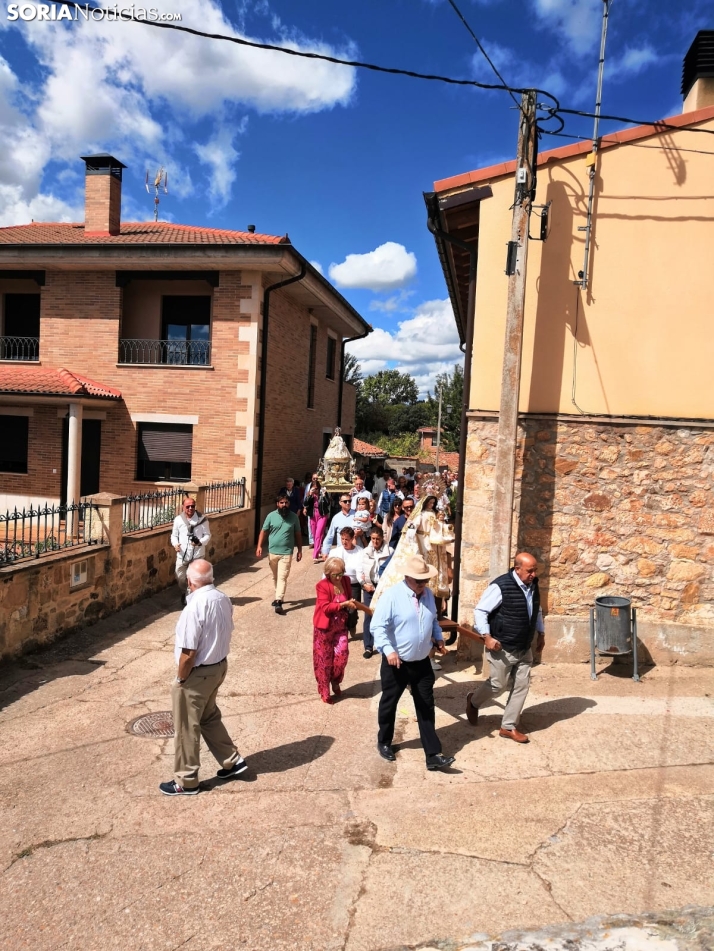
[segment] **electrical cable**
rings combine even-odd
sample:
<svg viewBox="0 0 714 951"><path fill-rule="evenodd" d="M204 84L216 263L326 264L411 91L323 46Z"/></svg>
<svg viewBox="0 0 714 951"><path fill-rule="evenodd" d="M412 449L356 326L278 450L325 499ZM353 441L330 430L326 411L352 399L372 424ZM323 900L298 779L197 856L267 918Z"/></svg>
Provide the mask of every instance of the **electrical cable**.
<svg viewBox="0 0 714 951"><path fill-rule="evenodd" d="M458 7L454 0L448 0L448 2L467 30L474 40L478 48L499 80L506 86L506 81L491 59L477 36ZM514 94L509 89L509 94L516 105L519 109L521 108Z"/></svg>
<svg viewBox="0 0 714 951"><path fill-rule="evenodd" d="M561 121L561 129L565 126L560 113L588 118L596 118L594 113L570 109L561 106L557 97L546 90L530 87L511 87L504 83L492 84L470 79L463 79L380 65L357 60L350 60L321 53L300 50L223 34L209 33L175 23L131 19L121 21L162 29L172 30L203 38L223 41L246 47L283 53L287 55L369 70L376 72L461 86L523 94L531 89L556 103L553 108L538 103L538 107L549 113L544 122L554 118ZM651 125L657 131L670 130L714 135L714 129L702 129L669 124L661 120L643 120L620 116L600 114L600 119L620 122L631 125ZM98 12L105 13L113 11L82 4L81 9L91 13ZM54 0L55 5L60 0Z"/></svg>
<svg viewBox="0 0 714 951"><path fill-rule="evenodd" d="M619 143L624 147L631 147L638 148L653 149L670 152L680 152L710 155L714 155L714 151L683 148L683 147L659 145L649 145L632 142ZM541 130L543 134L571 139L572 140L591 141L591 136L583 136L546 130ZM606 141L605 146L609 145Z"/></svg>
<svg viewBox="0 0 714 951"><path fill-rule="evenodd" d="M651 125L658 131L664 130L694 132L714 135L714 129L697 129L686 126L682 126L670 124L662 120L642 120L612 115L600 114L599 118L602 120L608 120L621 122L633 125ZM588 118L596 118L596 114L587 112L559 107L556 112Z"/></svg>
<svg viewBox="0 0 714 951"><path fill-rule="evenodd" d="M131 19L121 21L162 29L173 30L203 38L223 41L246 47L284 53L296 57L328 62L335 64L365 69L376 72L444 83L452 85L473 87L488 90L502 91L522 94L529 91L532 87L511 87L505 84L491 84L469 79L463 79L393 67L389 67L357 60L350 60L315 52L300 50L272 44L264 43L230 35L209 33L170 22ZM546 90L535 88L534 91L552 100L556 105L551 111L556 112L560 111L560 104L556 96ZM98 7L81 5L81 9L90 12L111 12Z"/></svg>

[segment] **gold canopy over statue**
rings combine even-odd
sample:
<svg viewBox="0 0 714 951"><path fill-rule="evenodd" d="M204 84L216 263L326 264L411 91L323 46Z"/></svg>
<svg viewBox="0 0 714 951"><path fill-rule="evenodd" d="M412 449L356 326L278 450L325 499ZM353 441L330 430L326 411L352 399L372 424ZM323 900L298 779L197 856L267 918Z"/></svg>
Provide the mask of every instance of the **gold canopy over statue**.
<svg viewBox="0 0 714 951"><path fill-rule="evenodd" d="M323 488L328 492L341 492L348 488L352 488L354 483L355 469L355 463L341 435L341 431L338 426L322 459L318 462L318 478Z"/></svg>

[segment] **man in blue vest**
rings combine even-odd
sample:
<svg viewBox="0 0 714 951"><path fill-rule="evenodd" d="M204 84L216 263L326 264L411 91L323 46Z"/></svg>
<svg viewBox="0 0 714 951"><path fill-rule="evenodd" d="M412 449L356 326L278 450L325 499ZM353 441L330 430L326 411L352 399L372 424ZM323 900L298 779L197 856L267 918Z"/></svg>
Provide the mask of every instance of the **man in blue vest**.
<svg viewBox="0 0 714 951"><path fill-rule="evenodd" d="M536 652L541 653L544 645L544 628L538 587L536 558L522 551L516 555L513 570L497 578L489 585L474 611L474 628L483 636L490 667L488 680L482 682L477 689L466 695L466 714L469 722L476 726L480 706L509 689L509 694L503 716L499 735L521 743L529 742L528 736L518 730L519 719L529 690L531 669L533 662L532 641L537 632Z"/></svg>

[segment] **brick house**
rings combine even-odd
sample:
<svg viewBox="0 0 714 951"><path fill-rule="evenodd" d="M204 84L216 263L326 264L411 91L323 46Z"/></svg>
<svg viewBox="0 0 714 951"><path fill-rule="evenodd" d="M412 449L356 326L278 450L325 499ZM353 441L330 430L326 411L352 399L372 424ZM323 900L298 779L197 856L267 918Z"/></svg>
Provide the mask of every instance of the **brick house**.
<svg viewBox="0 0 714 951"><path fill-rule="evenodd" d="M344 340L366 335L372 328L284 237L157 222L126 223L120 220L122 164L110 155L86 156L85 223L34 223L0 229L0 508L36 501L64 501L100 491L121 494L151 490L159 483L246 479L248 503L265 511L288 474L300 479L313 469L336 425L349 437L354 427L354 388L341 383Z"/></svg>
<svg viewBox="0 0 714 951"><path fill-rule="evenodd" d="M661 660L710 663L714 652L714 490L714 388L710 383L714 346L710 327L712 217L711 154L706 154L711 135L692 134L692 130L714 132L714 80L704 54L714 40L714 30L698 35L683 64L683 113L665 120L669 128L647 124L604 136L597 149L587 287L582 282L592 142L580 142L539 153L536 202L550 210L545 239L529 242L520 386L512 551L524 548L538 557L548 631L548 658L587 658L588 611L597 595L629 596L638 610L640 635L653 657ZM511 226L517 163L511 161L438 180L424 199L472 378L465 411L467 436L461 473L464 485L459 614L466 622L490 578L495 467L508 288L504 267ZM476 261L470 297L470 254ZM540 236L535 213L530 234Z"/></svg>

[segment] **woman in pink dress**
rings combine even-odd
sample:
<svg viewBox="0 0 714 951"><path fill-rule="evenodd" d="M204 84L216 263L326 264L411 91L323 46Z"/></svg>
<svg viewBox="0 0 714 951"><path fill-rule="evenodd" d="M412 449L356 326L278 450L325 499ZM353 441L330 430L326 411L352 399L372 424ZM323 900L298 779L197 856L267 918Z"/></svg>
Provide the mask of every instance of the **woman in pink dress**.
<svg viewBox="0 0 714 951"><path fill-rule="evenodd" d="M325 576L316 584L316 604L314 612L313 666L320 696L325 703L332 704L341 691L340 687L349 655L347 622L349 609L355 610L359 605L352 599L351 583L345 572L344 562L340 558L330 557L325 563ZM329 695L331 686L334 696Z"/></svg>
<svg viewBox="0 0 714 951"><path fill-rule="evenodd" d="M330 505L328 496L322 489L319 481L314 478L305 497L305 515L310 519L314 544L313 549L313 562L315 563L322 560L321 551L329 517Z"/></svg>

